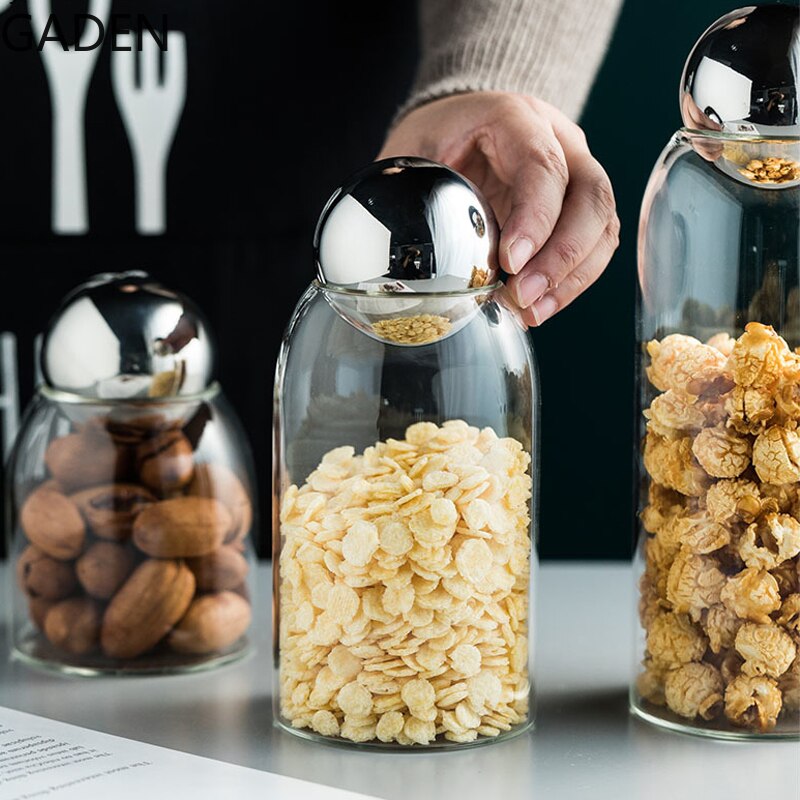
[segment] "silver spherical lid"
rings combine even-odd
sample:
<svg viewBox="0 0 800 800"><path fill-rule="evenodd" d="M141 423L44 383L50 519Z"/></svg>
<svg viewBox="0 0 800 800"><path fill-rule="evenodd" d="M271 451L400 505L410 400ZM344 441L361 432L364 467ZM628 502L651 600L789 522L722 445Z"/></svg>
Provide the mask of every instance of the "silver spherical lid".
<svg viewBox="0 0 800 800"><path fill-rule="evenodd" d="M681 110L685 127L693 129L722 132L735 135L775 137L800 135L800 116L798 88L800 81L800 7L793 3L750 6L730 12L711 25L699 39L686 62L681 83Z"/></svg>
<svg viewBox="0 0 800 800"><path fill-rule="evenodd" d="M183 295L165 288L143 271L98 274L69 294L49 324L44 335L41 352L42 373L47 387L97 399L137 399L195 395L210 386L213 374L214 348L205 319L193 302Z"/></svg>
<svg viewBox="0 0 800 800"><path fill-rule="evenodd" d="M333 193L321 214L314 237L314 250L319 281L324 285L346 287L365 292L403 292L448 293L493 284L497 278L498 229L491 207L472 183L445 165L417 157L396 157L375 162L354 175Z"/></svg>

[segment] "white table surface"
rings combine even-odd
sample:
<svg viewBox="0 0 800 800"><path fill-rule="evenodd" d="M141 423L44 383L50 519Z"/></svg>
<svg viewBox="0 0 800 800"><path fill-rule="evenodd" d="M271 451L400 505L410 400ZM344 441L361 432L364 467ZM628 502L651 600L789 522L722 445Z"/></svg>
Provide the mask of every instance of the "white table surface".
<svg viewBox="0 0 800 800"><path fill-rule="evenodd" d="M538 606L537 723L535 731L504 743L457 752L398 754L354 751L302 741L273 727L271 704L271 643L268 567L259 567L256 626L256 653L243 661L210 673L175 677L78 679L43 673L7 659L0 660L0 705L125 737L393 800L448 798L490 800L571 800L576 797L597 800L737 800L741 798L800 799L800 742L726 743L662 731L628 715L627 686L631 664L633 588L628 565L547 563L540 569ZM0 626L0 647L8 652L8 631Z"/></svg>

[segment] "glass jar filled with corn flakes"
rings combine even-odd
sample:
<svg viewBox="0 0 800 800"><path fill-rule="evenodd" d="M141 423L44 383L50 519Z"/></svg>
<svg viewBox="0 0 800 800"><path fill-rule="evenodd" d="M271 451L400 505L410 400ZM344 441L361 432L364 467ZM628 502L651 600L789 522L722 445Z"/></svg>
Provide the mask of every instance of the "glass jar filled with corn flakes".
<svg viewBox="0 0 800 800"><path fill-rule="evenodd" d="M655 168L644 199L639 245L639 401L639 539L636 558L639 602L636 673L631 692L633 712L657 724L679 730L729 738L775 738L800 736L800 353L800 134L797 85L798 6L749 7L724 16L701 37L686 63L681 94L685 127L674 136Z"/></svg>
<svg viewBox="0 0 800 800"><path fill-rule="evenodd" d="M315 238L318 278L301 299L288 329L278 365L275 396L274 487L275 718L282 727L303 737L385 748L454 748L501 739L527 730L532 720L530 659L531 575L535 560L537 378L530 342L496 278L496 227L490 209L470 183L442 165L415 159L392 159L369 166L338 190L322 214Z"/></svg>

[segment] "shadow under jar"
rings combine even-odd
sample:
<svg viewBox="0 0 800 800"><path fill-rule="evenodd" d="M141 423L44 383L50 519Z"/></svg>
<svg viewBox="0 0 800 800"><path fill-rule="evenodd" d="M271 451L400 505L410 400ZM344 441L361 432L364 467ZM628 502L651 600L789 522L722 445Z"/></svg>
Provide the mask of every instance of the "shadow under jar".
<svg viewBox="0 0 800 800"><path fill-rule="evenodd" d="M733 12L707 31L687 64L684 118L696 125L716 119L717 130L681 130L673 138L655 168L644 199L639 244L639 449L638 453L639 533L635 562L639 599L635 679L630 693L633 712L657 724L682 731L728 738L800 737L800 354L800 241L800 140L796 126L760 125L758 100L726 106L750 109L747 121L731 121L714 112L714 86L701 83L720 71L709 67L720 41L728 52L748 53L749 32L772 26L797 32L797 8L765 6ZM702 94L703 115L691 103ZM796 101L785 113L797 115Z"/></svg>

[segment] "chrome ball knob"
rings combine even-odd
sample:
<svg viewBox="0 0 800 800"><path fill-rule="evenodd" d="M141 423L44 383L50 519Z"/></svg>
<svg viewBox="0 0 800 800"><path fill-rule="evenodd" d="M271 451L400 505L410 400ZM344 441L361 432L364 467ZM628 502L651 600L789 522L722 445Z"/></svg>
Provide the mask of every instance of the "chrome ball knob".
<svg viewBox="0 0 800 800"><path fill-rule="evenodd" d="M372 291L452 292L491 284L497 280L498 229L490 206L473 184L453 170L439 163L415 157L395 157L375 162L354 175L332 194L321 215L314 235L314 251L319 282L326 285Z"/></svg>
<svg viewBox="0 0 800 800"><path fill-rule="evenodd" d="M97 274L66 297L44 334L41 352L41 367L45 382L50 388L97 399L128 399L188 396L202 392L213 380L214 347L205 319L192 301L156 282L145 271Z"/></svg>
<svg viewBox="0 0 800 800"><path fill-rule="evenodd" d="M800 136L800 114L798 90L800 77L800 5L792 3L750 6L730 12L711 25L699 39L686 62L681 83L681 111L686 128L752 136Z"/></svg>

